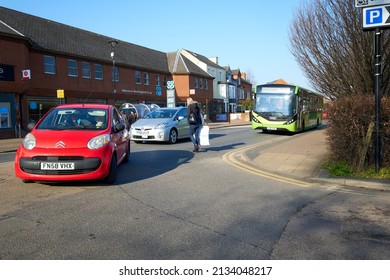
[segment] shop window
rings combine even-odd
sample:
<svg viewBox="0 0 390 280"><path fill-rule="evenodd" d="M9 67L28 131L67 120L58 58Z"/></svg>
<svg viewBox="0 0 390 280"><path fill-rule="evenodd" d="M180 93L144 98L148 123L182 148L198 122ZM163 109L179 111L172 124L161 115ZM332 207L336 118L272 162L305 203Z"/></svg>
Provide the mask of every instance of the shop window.
<svg viewBox="0 0 390 280"><path fill-rule="evenodd" d="M107 104L107 103L106 99L89 98L87 99L83 98L79 98L78 101L80 103L88 103L103 104Z"/></svg>
<svg viewBox="0 0 390 280"><path fill-rule="evenodd" d="M54 56L50 56L44 55L44 73L47 74L56 74L56 65L55 58Z"/></svg>
<svg viewBox="0 0 390 280"><path fill-rule="evenodd" d="M52 98L48 97L47 98L41 97L31 97L28 101L28 122L36 122L46 113L53 107L60 105L60 100L56 98Z"/></svg>
<svg viewBox="0 0 390 280"><path fill-rule="evenodd" d="M68 62L68 76L73 77L77 77L78 75L78 71L77 62L78 61L69 59Z"/></svg>
<svg viewBox="0 0 390 280"><path fill-rule="evenodd" d="M90 79L91 77L91 67L90 63L86 62L82 62L82 78L85 78Z"/></svg>
<svg viewBox="0 0 390 280"><path fill-rule="evenodd" d="M13 81L15 80L14 75L14 66L12 65L0 64L0 81Z"/></svg>
<svg viewBox="0 0 390 280"><path fill-rule="evenodd" d="M0 103L0 128L10 128L11 126L10 108L10 103Z"/></svg>

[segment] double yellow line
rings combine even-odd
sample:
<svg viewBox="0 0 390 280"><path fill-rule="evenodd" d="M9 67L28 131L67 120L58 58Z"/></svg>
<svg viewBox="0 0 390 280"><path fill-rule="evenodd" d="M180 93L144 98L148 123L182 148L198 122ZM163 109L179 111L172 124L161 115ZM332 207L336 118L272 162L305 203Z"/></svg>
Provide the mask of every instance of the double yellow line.
<svg viewBox="0 0 390 280"><path fill-rule="evenodd" d="M228 152L223 155L223 160L232 165L238 168L266 178L286 183L297 185L303 187L310 187L314 186L314 184L301 180L291 178L284 176L279 175L269 172L262 170L258 167L252 164L243 156L246 151L253 149L258 148L265 145L283 140L285 138L278 138L274 139L242 148ZM237 159L241 157L241 160Z"/></svg>

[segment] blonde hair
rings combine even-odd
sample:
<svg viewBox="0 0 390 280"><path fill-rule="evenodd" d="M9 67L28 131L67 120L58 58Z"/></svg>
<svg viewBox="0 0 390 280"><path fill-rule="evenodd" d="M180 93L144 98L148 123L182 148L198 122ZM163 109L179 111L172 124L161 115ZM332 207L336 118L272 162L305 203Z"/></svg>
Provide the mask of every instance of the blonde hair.
<svg viewBox="0 0 390 280"><path fill-rule="evenodd" d="M190 97L188 98L187 99L187 105L189 105L193 103L194 102L192 98Z"/></svg>

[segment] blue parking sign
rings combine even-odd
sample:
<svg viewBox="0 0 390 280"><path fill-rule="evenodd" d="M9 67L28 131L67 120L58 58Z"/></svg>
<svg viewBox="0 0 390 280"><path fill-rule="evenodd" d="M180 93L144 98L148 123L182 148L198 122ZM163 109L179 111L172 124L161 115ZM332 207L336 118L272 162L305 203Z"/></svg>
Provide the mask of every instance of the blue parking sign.
<svg viewBox="0 0 390 280"><path fill-rule="evenodd" d="M383 20L383 15L382 8L374 8L370 9L367 9L366 12L366 24L381 24Z"/></svg>
<svg viewBox="0 0 390 280"><path fill-rule="evenodd" d="M372 29L380 27L383 28L389 28L390 26L390 7L389 5L387 6L379 6L368 8L363 8L363 28L366 29Z"/></svg>

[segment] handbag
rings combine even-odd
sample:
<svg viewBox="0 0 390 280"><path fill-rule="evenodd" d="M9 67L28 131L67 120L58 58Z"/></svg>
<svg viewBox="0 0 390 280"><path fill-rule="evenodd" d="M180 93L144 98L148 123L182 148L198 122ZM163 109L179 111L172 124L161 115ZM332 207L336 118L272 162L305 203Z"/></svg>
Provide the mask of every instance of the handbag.
<svg viewBox="0 0 390 280"><path fill-rule="evenodd" d="M190 113L188 117L188 120L189 124L196 124L196 117L194 113Z"/></svg>

